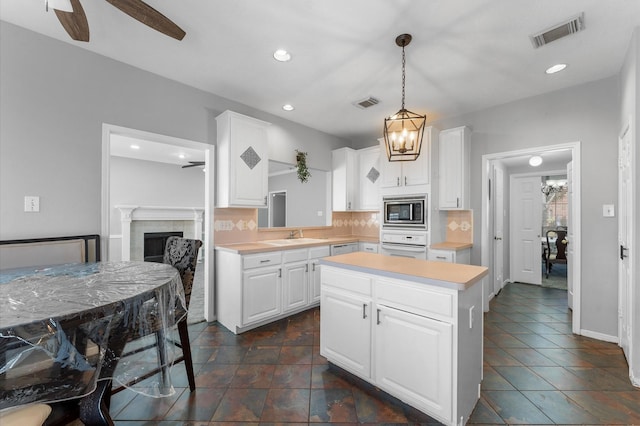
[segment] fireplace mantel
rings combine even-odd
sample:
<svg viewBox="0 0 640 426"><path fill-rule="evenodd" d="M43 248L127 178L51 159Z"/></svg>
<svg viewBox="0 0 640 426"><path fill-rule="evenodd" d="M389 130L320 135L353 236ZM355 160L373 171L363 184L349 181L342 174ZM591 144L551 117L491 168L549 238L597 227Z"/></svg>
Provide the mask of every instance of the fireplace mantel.
<svg viewBox="0 0 640 426"><path fill-rule="evenodd" d="M131 259L131 222L136 221L151 221L155 220L162 221L193 221L194 229L194 235L185 237L200 239L202 234L204 215L204 208L192 207L174 207L152 206L122 205L116 205L115 208L119 210L121 214L122 234L122 260L127 261Z"/></svg>

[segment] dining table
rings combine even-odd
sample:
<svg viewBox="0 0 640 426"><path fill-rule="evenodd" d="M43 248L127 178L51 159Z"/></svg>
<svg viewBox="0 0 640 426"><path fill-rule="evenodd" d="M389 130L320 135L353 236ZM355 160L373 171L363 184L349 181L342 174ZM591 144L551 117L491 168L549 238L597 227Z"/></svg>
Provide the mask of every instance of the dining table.
<svg viewBox="0 0 640 426"><path fill-rule="evenodd" d="M153 330L160 321L164 339L174 339L174 326L186 312L184 290L179 273L173 266L160 263L123 261L68 264L4 270L0 271L0 410L38 402L52 404L77 398L81 422L90 425L113 425L108 409L112 384L124 385L158 367L159 359L167 359L167 374L156 375L131 387L133 391L153 397L167 396L176 392L171 383L170 364L175 357L172 344L159 344L165 356L139 354L131 357L123 357L123 351L132 335L157 337Z"/></svg>

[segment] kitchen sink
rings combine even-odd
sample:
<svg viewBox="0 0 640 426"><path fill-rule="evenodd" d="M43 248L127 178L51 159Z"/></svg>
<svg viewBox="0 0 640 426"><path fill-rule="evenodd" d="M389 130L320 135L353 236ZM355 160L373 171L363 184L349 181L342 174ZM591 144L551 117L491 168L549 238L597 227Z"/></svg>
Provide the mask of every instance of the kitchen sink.
<svg viewBox="0 0 640 426"><path fill-rule="evenodd" d="M326 239L310 238L296 238L292 239L287 239L265 240L261 243L277 246L288 246L302 244L317 243L326 242Z"/></svg>

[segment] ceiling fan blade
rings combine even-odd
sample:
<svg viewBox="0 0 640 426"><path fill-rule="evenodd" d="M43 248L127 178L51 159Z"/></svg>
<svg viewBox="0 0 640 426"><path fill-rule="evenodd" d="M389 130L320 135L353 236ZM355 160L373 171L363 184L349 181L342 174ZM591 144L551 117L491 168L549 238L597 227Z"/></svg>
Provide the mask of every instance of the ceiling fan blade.
<svg viewBox="0 0 640 426"><path fill-rule="evenodd" d="M73 12L68 12L54 9L56 15L62 25L72 39L79 41L88 42L89 40L89 28L86 16L82 6L79 0L70 0L73 8Z"/></svg>
<svg viewBox="0 0 640 426"><path fill-rule="evenodd" d="M182 29L169 19L159 12L141 0L106 0L112 5L142 23L162 33L178 40L182 40L186 34Z"/></svg>
<svg viewBox="0 0 640 426"><path fill-rule="evenodd" d="M191 161L189 162L190 164L188 165L184 165L180 168L187 168L200 166L204 166L206 162L202 161Z"/></svg>

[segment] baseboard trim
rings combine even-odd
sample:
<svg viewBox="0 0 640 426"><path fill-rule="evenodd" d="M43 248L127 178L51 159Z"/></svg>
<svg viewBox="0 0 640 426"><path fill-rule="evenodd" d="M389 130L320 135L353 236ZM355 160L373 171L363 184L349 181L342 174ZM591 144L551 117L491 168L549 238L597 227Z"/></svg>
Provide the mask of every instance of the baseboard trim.
<svg viewBox="0 0 640 426"><path fill-rule="evenodd" d="M580 331L580 335L604 341L618 344L619 340L617 336L610 335L589 330L581 329Z"/></svg>

